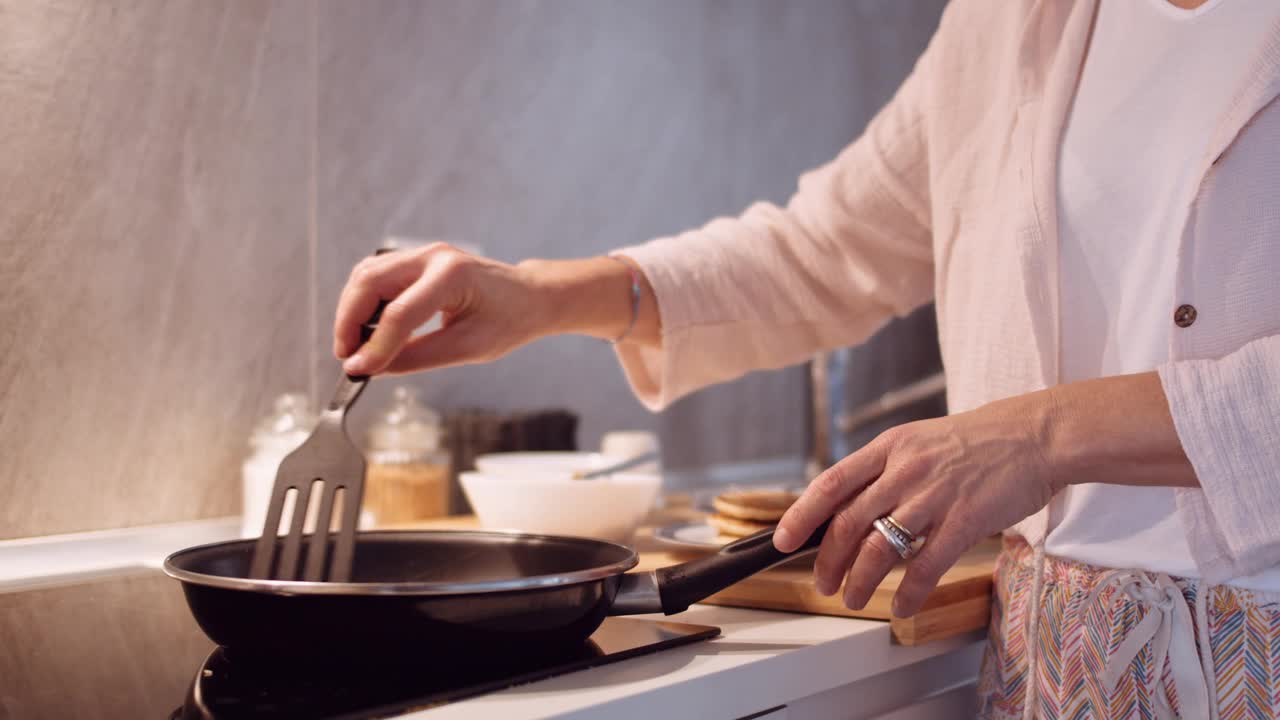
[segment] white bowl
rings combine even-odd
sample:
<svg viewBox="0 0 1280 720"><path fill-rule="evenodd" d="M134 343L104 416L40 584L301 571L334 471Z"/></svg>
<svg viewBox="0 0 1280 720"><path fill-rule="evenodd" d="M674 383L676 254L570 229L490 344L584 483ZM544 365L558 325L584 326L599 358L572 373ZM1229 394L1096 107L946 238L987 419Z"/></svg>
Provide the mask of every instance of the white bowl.
<svg viewBox="0 0 1280 720"><path fill-rule="evenodd" d="M528 473L520 475L465 472L460 475L460 484L485 529L596 538L625 544L631 541L641 521L653 506L661 486L661 475L625 473L589 480L574 479L570 473Z"/></svg>
<svg viewBox="0 0 1280 720"><path fill-rule="evenodd" d="M627 460L629 456L615 456L592 452L543 451L539 452L518 452L496 453L481 455L475 458L476 471L487 474L516 475L525 475L531 472L542 473L560 473L567 474L598 469Z"/></svg>

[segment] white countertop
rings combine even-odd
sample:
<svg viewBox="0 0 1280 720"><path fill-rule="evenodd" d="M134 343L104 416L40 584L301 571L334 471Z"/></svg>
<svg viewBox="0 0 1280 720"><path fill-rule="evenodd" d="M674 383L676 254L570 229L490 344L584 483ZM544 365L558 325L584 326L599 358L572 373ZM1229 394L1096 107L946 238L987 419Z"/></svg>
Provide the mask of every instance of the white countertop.
<svg viewBox="0 0 1280 720"><path fill-rule="evenodd" d="M237 538L241 524L238 516L205 520L0 541L0 593L68 583L143 568L160 568L166 555L187 547Z"/></svg>
<svg viewBox="0 0 1280 720"><path fill-rule="evenodd" d="M790 717L824 717L852 701L864 706L856 717L871 717L973 680L983 644L977 634L917 647L893 645L887 622L698 605L670 620L721 627L721 637L524 685L437 708L410 713L402 717L425 720L607 717L611 719L739 718L782 705L812 708ZM167 554L187 546L233 538L240 528L237 518L222 519L24 540L0 541L0 592L74 582L90 577L158 567ZM908 717L948 717L935 713Z"/></svg>
<svg viewBox="0 0 1280 720"><path fill-rule="evenodd" d="M426 720L509 718L513 719L606 717L610 720L696 718L737 718L832 690L932 658L948 658L962 676L964 667L975 675L982 644L980 636L970 635L916 648L892 645L887 622L698 605L670 620L721 627L721 637L533 683L433 709L408 714L403 717ZM940 676L923 679L917 694L933 693L947 679Z"/></svg>

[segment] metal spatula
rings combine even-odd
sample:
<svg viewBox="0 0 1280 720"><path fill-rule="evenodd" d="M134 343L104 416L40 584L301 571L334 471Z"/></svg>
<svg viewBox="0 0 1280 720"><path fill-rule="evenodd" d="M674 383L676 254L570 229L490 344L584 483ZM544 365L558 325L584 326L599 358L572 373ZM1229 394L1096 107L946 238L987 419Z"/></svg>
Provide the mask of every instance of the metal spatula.
<svg viewBox="0 0 1280 720"><path fill-rule="evenodd" d="M369 380L369 376L350 376L344 374L312 433L302 445L285 457L278 470L262 534L255 545L249 576L254 579L296 580L309 504L318 495L319 503L314 529L307 542L305 569L302 580L344 582L350 579L355 539L364 485L365 459L346 433L345 422L346 412L360 395ZM275 550L280 544L277 534L290 489L296 492L289 528L277 561ZM328 558L331 518L338 490L343 492L341 517L334 541L332 558ZM361 343L367 341L376 327L386 303L382 301L361 331Z"/></svg>

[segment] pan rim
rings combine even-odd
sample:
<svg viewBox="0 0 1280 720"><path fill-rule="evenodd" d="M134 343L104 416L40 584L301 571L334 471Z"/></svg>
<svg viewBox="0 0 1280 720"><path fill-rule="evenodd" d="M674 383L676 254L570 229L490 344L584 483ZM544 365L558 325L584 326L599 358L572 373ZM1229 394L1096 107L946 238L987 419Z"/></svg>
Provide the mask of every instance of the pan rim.
<svg viewBox="0 0 1280 720"><path fill-rule="evenodd" d="M589 538L495 530L410 530L406 531L375 531L360 534L369 538L417 536L448 537L484 537L518 541L546 541L605 546L618 549L626 553L622 559L608 564L564 573L475 582L321 582L294 580L258 579L213 575L181 568L178 563L185 557L202 551L244 543L257 542L255 537L207 543L178 550L165 558L161 569L167 575L182 582L201 586L286 596L336 595L341 596L433 596L499 593L573 585L605 579L622 574L638 565L639 559L635 550L620 544Z"/></svg>

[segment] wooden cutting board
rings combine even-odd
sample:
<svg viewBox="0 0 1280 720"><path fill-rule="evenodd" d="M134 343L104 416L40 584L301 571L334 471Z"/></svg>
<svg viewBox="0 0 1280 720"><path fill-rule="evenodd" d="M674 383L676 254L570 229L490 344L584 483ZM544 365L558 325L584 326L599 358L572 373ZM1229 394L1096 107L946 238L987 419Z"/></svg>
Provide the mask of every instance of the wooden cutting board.
<svg viewBox="0 0 1280 720"><path fill-rule="evenodd" d="M778 610L881 620L888 620L894 640L904 645L917 645L988 627L994 565L999 549L999 540L988 540L965 553L954 567L945 574L921 611L910 618L894 618L890 610L892 598L904 575L904 566L899 566L890 572L862 610L850 610L843 605L839 593L830 597L819 595L812 585L813 556L801 558L750 577L700 602L728 606ZM690 555L656 551L641 551L639 569L651 569L688 560Z"/></svg>
<svg viewBox="0 0 1280 720"><path fill-rule="evenodd" d="M902 645L919 645L987 627L990 611L993 569L1000 542L990 538L964 554L954 567L945 574L921 611L911 618L894 618L890 610L892 597L903 577L904 567L900 565L889 573L863 610L850 610L842 605L839 593L831 597L820 596L814 589L812 582L812 556L801 558L750 577L702 601L707 604L819 614L889 621L892 637ZM686 561L698 555L664 550L651 536L649 526L638 532L635 545L640 557L638 569L647 570ZM455 516L397 526L403 529L473 528L478 525L474 516Z"/></svg>

